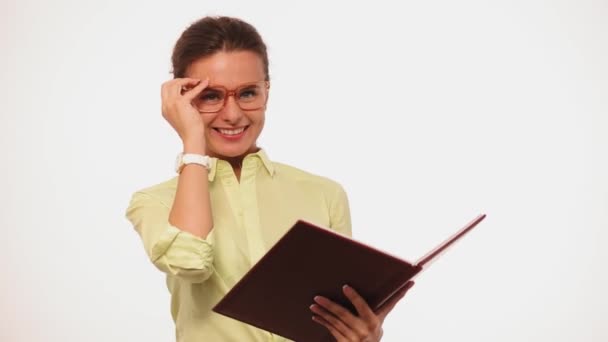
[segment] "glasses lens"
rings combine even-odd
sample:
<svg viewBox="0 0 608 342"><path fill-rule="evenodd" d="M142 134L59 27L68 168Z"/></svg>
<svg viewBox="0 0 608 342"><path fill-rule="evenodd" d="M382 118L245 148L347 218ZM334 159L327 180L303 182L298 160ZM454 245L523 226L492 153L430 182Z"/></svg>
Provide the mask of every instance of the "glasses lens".
<svg viewBox="0 0 608 342"><path fill-rule="evenodd" d="M249 85L242 87L237 90L235 95L238 103L241 108L245 110L251 110L258 109L264 106L265 102L265 90L262 83L257 84Z"/></svg>
<svg viewBox="0 0 608 342"><path fill-rule="evenodd" d="M225 91L220 89L206 88L201 93L198 97L193 103L197 108L201 112L215 112L220 110L223 105L224 100L225 96Z"/></svg>

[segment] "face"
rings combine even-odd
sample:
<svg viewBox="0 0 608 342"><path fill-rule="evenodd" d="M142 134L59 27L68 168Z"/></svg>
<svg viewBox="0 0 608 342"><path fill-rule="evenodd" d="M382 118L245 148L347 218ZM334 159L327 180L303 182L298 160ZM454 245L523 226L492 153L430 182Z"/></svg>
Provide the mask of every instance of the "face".
<svg viewBox="0 0 608 342"><path fill-rule="evenodd" d="M232 52L220 52L197 60L190 65L186 73L186 77L201 79L209 78L209 84L208 89L223 88L228 90L243 89L232 96L228 96L223 108L213 113L201 113L205 126L205 136L208 155L224 159L239 157L258 150L256 142L264 126L266 103L261 108L252 110L244 110L239 107L237 101L245 102L251 95L251 89L242 86L265 80L264 66L260 57L252 51L234 51ZM268 98L268 89L262 85L261 90L266 99ZM206 95L204 90L200 98L194 101L202 100L204 96L214 96L213 93Z"/></svg>

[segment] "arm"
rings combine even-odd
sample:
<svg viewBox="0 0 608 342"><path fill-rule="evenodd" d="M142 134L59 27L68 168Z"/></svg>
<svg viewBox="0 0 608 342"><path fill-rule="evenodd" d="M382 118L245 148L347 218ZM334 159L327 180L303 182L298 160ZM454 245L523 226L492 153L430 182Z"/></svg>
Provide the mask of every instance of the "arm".
<svg viewBox="0 0 608 342"><path fill-rule="evenodd" d="M199 165L189 164L183 168L179 178L176 193L171 207L151 195L141 192L134 195L127 211L127 216L143 240L146 251L152 262L162 271L196 282L205 281L213 273L213 251L210 233L213 225L208 184L208 170ZM171 80L162 84L161 91L163 116L179 135L183 143L185 153L206 154L206 147L204 137L204 123L199 113L192 105L192 100L208 85L208 80L200 80L185 78Z"/></svg>
<svg viewBox="0 0 608 342"><path fill-rule="evenodd" d="M181 139L185 153L206 154L205 129L203 120L199 112L192 105L193 99L208 85L208 79L203 81L187 78L182 79L174 79L164 83L161 89L163 116L175 130ZM178 180L178 184L174 202L169 217L169 222L176 227L197 237L204 238L209 234L213 225L210 204L208 184L208 170L199 165L190 164L184 167Z"/></svg>
<svg viewBox="0 0 608 342"><path fill-rule="evenodd" d="M182 230L200 238L206 238L210 232L213 225L210 201L208 178L208 171L205 167L195 164L189 164L184 166L178 180L177 190L169 217L169 223ZM205 154L204 149L196 146L204 146L203 142L198 144L184 144L184 153L190 153Z"/></svg>
<svg viewBox="0 0 608 342"><path fill-rule="evenodd" d="M158 198L146 192L136 192L131 199L126 215L141 238L146 252L149 258L156 267L165 273L180 277L190 282L199 283L208 279L214 271L213 264L213 234L209 234L203 239L188 232L184 231L169 223L169 217L170 207Z"/></svg>

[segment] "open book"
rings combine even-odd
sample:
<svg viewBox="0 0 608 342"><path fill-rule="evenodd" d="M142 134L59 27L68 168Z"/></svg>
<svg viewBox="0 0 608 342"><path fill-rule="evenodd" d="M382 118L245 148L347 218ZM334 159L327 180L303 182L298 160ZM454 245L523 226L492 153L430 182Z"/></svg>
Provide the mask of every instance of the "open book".
<svg viewBox="0 0 608 342"><path fill-rule="evenodd" d="M347 284L353 287L367 302L372 309L376 310L387 301L412 279L423 271L447 249L484 219L485 215L479 216L413 264L325 228L300 220L285 234L219 302L212 310L216 312L295 341L333 341L332 337L326 328L311 320L312 314L309 307L313 302L313 296L323 295L356 313L355 309L342 292L342 286Z"/></svg>

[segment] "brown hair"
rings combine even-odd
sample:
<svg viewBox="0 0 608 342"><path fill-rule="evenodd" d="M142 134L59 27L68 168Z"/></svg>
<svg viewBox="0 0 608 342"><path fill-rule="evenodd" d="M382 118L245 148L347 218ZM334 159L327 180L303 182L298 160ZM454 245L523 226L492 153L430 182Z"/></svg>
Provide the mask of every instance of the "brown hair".
<svg viewBox="0 0 608 342"><path fill-rule="evenodd" d="M269 81L268 63L269 65L266 46L257 30L250 24L239 19L231 17L220 16L218 17L205 17L193 23L181 34L174 47L171 60L173 69L174 78L183 78L189 65L202 57L209 56L221 51L250 51L256 53L262 60L264 66L265 78Z"/></svg>

